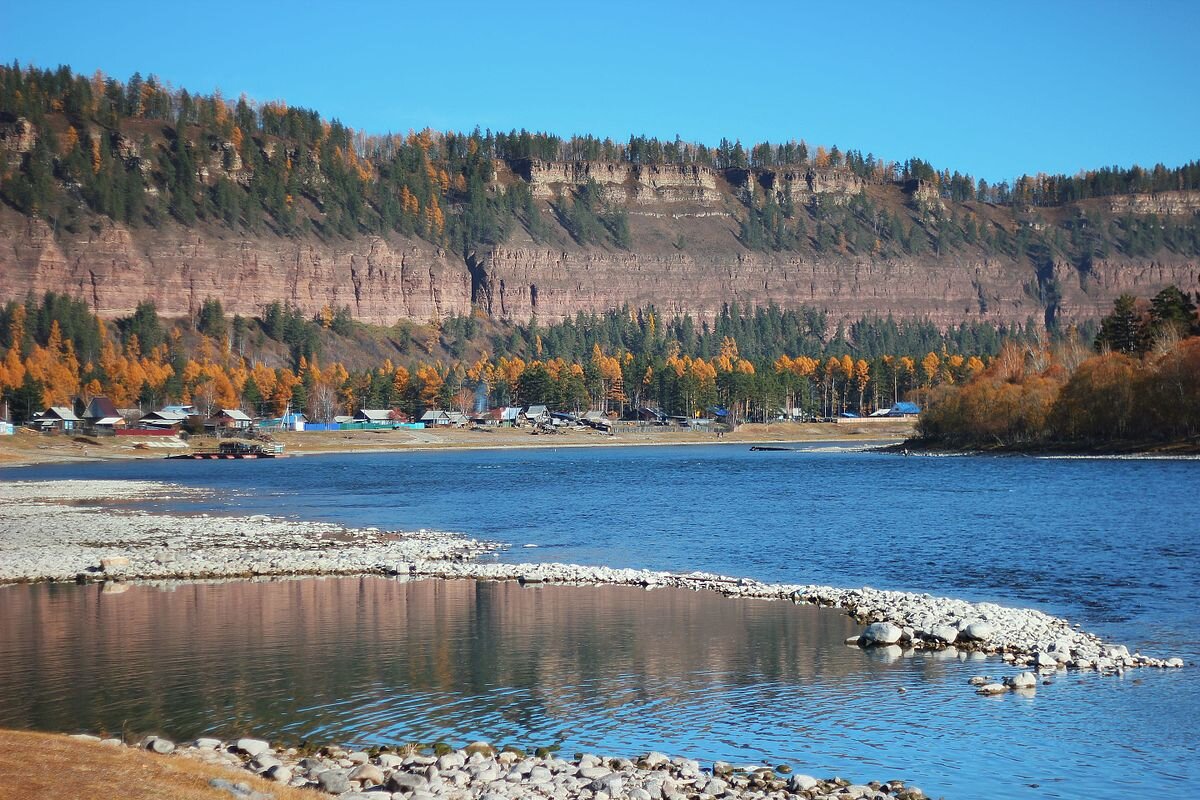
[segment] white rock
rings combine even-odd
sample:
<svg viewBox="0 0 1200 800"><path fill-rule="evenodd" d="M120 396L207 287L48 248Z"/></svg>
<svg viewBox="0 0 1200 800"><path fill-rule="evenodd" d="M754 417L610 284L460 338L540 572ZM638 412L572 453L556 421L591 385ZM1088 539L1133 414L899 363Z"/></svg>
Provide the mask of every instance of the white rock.
<svg viewBox="0 0 1200 800"><path fill-rule="evenodd" d="M977 693L983 695L997 695L1006 693L1009 689L1001 683L989 683L983 685L978 688Z"/></svg>
<svg viewBox="0 0 1200 800"><path fill-rule="evenodd" d="M960 634L963 639L975 641L985 641L991 638L994 634L994 628L990 623L980 621L970 623L963 628Z"/></svg>
<svg viewBox="0 0 1200 800"><path fill-rule="evenodd" d="M1032 672L1023 672L1009 678L1006 678L1004 682L1013 689L1022 689L1035 688L1037 685L1037 678Z"/></svg>
<svg viewBox="0 0 1200 800"><path fill-rule="evenodd" d="M806 791L818 785L818 781L811 776L797 773L790 776L788 780L788 787L790 791Z"/></svg>
<svg viewBox="0 0 1200 800"><path fill-rule="evenodd" d="M263 754L271 749L269 742L262 740L250 738L239 738L235 744L235 748L241 752L253 757Z"/></svg>
<svg viewBox="0 0 1200 800"><path fill-rule="evenodd" d="M1039 651L1034 658L1034 665L1041 670L1047 668L1056 669L1059 663L1056 657L1052 654L1043 651Z"/></svg>
<svg viewBox="0 0 1200 800"><path fill-rule="evenodd" d="M148 739L145 744L146 749L155 753L165 755L174 751L175 747L174 743L166 739L155 736Z"/></svg>
<svg viewBox="0 0 1200 800"><path fill-rule="evenodd" d="M868 644L875 644L890 645L900 641L903 633L901 628L888 622L878 622L868 625L861 635L861 640Z"/></svg>
<svg viewBox="0 0 1200 800"><path fill-rule="evenodd" d="M960 632L954 626L946 625L935 625L930 631L930 635L935 640L947 644L953 644L957 639Z"/></svg>

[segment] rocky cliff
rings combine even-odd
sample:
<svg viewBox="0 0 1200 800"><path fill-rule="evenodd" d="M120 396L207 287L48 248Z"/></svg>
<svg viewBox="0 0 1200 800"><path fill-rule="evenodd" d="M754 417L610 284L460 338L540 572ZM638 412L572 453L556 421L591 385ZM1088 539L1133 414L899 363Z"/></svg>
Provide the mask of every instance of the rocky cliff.
<svg viewBox="0 0 1200 800"><path fill-rule="evenodd" d="M421 321L480 310L499 320L559 320L584 312L653 304L664 311L711 319L725 304L817 307L836 320L871 315L927 318L945 326L972 319L1021 324L1029 318L1071 320L1100 316L1122 291L1147 296L1172 283L1190 292L1200 288L1197 259L1174 256L1094 259L1083 268L1061 259L1039 264L971 247L919 256L864 255L865 247L825 246L802 237L795 251L753 252L742 243L739 227L749 211L771 197L796 209L843 208L855 197L869 197L877 223L880 211L934 230L950 213L979 220L980 227L1017 229L1012 220L984 204L948 209L932 183L872 184L844 169L807 166L719 170L700 164L653 165L599 161L550 162L529 159L498 166L490 191L501 194L512 181L526 181L550 229L535 240L520 227L505 244L461 254L401 235L341 237L252 235L216 224L125 227L105 217L87 214L75 232L54 229L47 221L0 206L0 303L51 290L84 298L99 315L129 315L140 300L152 299L164 315L192 314L207 296L219 297L229 312L256 316L272 301L287 301L314 315L322 306L349 307L357 319L387 326L403 318ZM591 180L600 185L604 201L627 212L630 246L581 246L563 226L561 213L576 188ZM1200 191L1105 198L1106 213L1180 218L1200 214ZM213 139L197 150L196 178L205 187L222 177L245 187L251 176L232 142ZM0 124L0 166L12 172L35 146L39 131L22 118ZM273 141L263 143L263 158L297 164L310 190L325 181L315 150L301 155ZM144 173L154 167L133 137L114 132L108 139L113 158Z"/></svg>
<svg viewBox="0 0 1200 800"><path fill-rule="evenodd" d="M833 319L890 314L898 318L927 318L944 326L971 319L1024 323L1030 316L1041 321L1047 311L1037 299L1038 274L1026 264L1009 259L944 257L879 259L750 252L737 241L732 214L701 206L663 208L630 213L635 246L629 251L534 242L528 238L461 257L420 240L373 236L339 241L233 236L226 230L172 226L132 229L99 219L81 235L55 235L49 225L6 209L0 212L0 301L23 298L30 292L56 291L82 297L102 316L126 316L142 299L151 299L167 316L193 313L207 296L219 297L229 312L256 316L271 301L285 300L314 315L323 305L349 306L357 319L387 326L401 319L427 320L479 309L500 320L559 320L583 312L652 304L664 311L712 318L725 303L806 305L825 310ZM1200 263L1187 259L1109 259L1095 261L1085 274L1068 262L1056 262L1051 270L1060 294L1055 313L1067 321L1105 314L1115 296L1126 291L1146 296L1171 283L1192 291L1200 287ZM681 250L670 243L676 234L699 244Z"/></svg>
<svg viewBox="0 0 1200 800"><path fill-rule="evenodd" d="M470 311L471 277L462 260L423 241L366 237L335 244L273 237L252 239L229 236L227 232L169 226L156 230L131 230L105 220L79 236L55 236L46 223L5 212L0 218L0 300L21 299L29 292L56 291L84 298L102 316L129 315L141 300L150 299L166 315L192 314L207 296L220 298L229 312L256 316L272 301L287 301L312 314L328 303L333 307L349 306L356 317L372 323L391 324L402 318L422 320Z"/></svg>

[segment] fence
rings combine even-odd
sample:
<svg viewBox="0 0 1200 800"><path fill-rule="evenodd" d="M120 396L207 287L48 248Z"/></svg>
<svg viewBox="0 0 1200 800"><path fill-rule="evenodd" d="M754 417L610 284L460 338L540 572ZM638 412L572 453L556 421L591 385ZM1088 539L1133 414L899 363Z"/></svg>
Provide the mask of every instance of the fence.
<svg viewBox="0 0 1200 800"><path fill-rule="evenodd" d="M115 429L115 436L157 437L155 436L175 436L179 435L179 430L170 428L119 428Z"/></svg>

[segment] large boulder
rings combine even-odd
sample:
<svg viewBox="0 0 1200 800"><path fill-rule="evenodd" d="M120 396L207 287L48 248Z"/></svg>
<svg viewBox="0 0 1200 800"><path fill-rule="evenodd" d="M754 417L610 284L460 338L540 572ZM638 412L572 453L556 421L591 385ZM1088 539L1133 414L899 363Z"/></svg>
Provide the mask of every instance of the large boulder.
<svg viewBox="0 0 1200 800"><path fill-rule="evenodd" d="M341 769L325 770L317 776L317 784L324 791L331 794L343 794L351 789L347 771Z"/></svg>
<svg viewBox="0 0 1200 800"><path fill-rule="evenodd" d="M152 752L165 755L174 751L175 747L174 743L162 737L152 736L145 742L146 749Z"/></svg>
<svg viewBox="0 0 1200 800"><path fill-rule="evenodd" d="M379 767L369 763L365 763L357 766L349 773L348 779L362 783L369 783L372 785L380 785L384 783L385 777L383 770Z"/></svg>
<svg viewBox="0 0 1200 800"><path fill-rule="evenodd" d="M903 634L902 629L888 622L877 622L868 625L861 635L860 642L866 645L890 645L899 642Z"/></svg>
<svg viewBox="0 0 1200 800"><path fill-rule="evenodd" d="M1024 689L1035 688L1037 685L1037 678L1032 672L1023 672L1011 677L1004 678L1004 683L1012 689Z"/></svg>
<svg viewBox="0 0 1200 800"><path fill-rule="evenodd" d="M790 776L788 780L788 789L792 792L797 792L806 791L815 787L818 785L818 781L814 778L808 775L796 773Z"/></svg>
<svg viewBox="0 0 1200 800"><path fill-rule="evenodd" d="M960 632L958 636L962 639L972 641L986 641L994 635L994 627L989 623L981 621L968 623Z"/></svg>
<svg viewBox="0 0 1200 800"><path fill-rule="evenodd" d="M270 750L271 748L269 742L263 740L248 738L239 738L235 744L235 749L252 757L256 757Z"/></svg>
<svg viewBox="0 0 1200 800"><path fill-rule="evenodd" d="M949 625L934 625L930 631L930 636L934 641L946 644L953 644L959 636L960 632L956 627Z"/></svg>

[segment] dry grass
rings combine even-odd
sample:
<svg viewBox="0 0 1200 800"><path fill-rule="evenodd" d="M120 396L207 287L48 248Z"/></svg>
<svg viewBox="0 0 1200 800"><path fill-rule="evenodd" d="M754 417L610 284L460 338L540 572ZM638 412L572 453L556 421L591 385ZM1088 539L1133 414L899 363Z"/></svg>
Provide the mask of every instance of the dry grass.
<svg viewBox="0 0 1200 800"><path fill-rule="evenodd" d="M321 796L316 792L285 787L256 778L246 771L207 764L180 756L161 756L134 749L111 747L55 734L0 730L0 798L15 800L49 798L102 800L232 800L232 793L208 785L213 778L247 782L256 790L273 795L278 800L316 800Z"/></svg>

